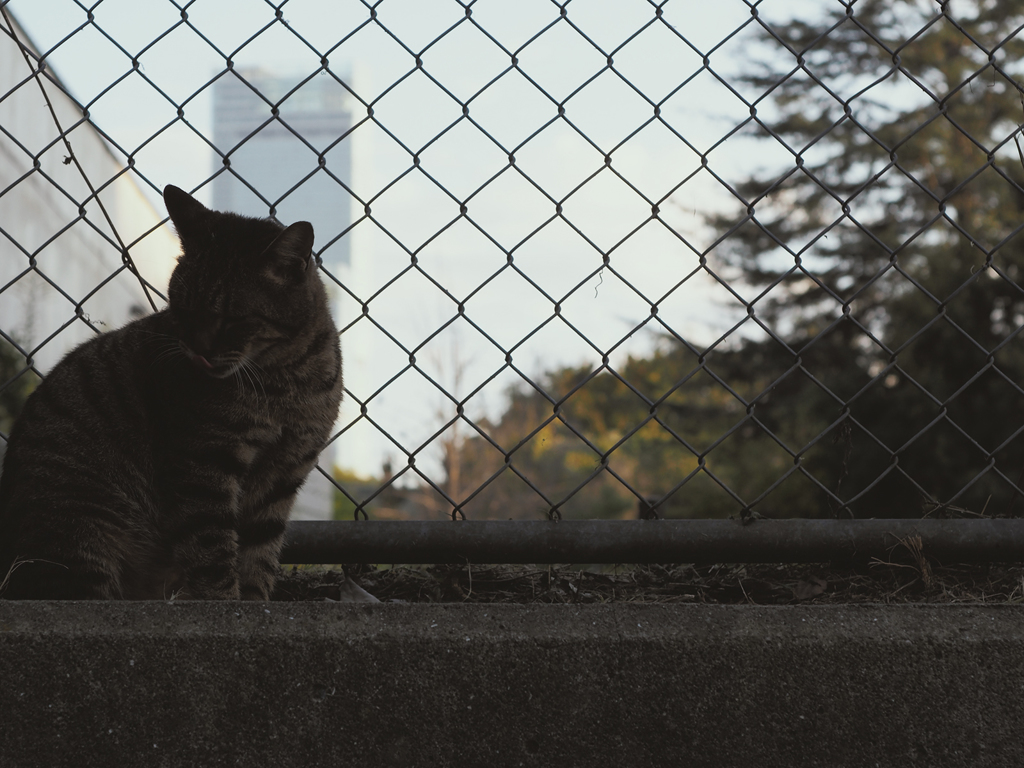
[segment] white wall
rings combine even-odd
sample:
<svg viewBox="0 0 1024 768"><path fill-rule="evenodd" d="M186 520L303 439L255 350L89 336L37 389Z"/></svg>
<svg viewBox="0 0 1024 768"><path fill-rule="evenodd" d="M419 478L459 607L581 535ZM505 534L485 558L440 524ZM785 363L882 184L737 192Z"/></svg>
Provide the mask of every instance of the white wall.
<svg viewBox="0 0 1024 768"><path fill-rule="evenodd" d="M63 162L68 155L31 69L14 40L0 30L0 233L0 329L30 351L35 366L45 374L68 350L95 334L88 324L76 316L76 304L82 302L83 315L100 330L114 329L132 318L133 313L152 311L136 277L123 268L118 242L95 200L85 204L83 217L78 206L89 197L88 187L75 164ZM95 130L82 120L81 110L56 85L44 78L45 89L78 159L107 209L116 229L142 275L164 293L179 245L168 227L158 225L165 214L155 211L138 187L134 172L122 173L125 167ZM164 303L154 294L158 307Z"/></svg>

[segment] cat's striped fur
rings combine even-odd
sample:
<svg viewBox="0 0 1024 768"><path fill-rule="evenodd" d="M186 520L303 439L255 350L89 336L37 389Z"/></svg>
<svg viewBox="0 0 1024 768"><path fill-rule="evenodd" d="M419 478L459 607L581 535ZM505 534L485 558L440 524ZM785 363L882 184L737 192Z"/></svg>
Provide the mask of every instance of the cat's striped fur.
<svg viewBox="0 0 1024 768"><path fill-rule="evenodd" d="M303 221L284 229L278 223L211 211L174 186L166 189L163 197L184 249L170 281L168 308L83 344L56 366L30 398L12 430L0 483L0 582L7 575L3 598L267 599L273 589L286 522L297 491L315 464L337 415L342 389L340 350L325 291L312 258L313 227Z"/></svg>

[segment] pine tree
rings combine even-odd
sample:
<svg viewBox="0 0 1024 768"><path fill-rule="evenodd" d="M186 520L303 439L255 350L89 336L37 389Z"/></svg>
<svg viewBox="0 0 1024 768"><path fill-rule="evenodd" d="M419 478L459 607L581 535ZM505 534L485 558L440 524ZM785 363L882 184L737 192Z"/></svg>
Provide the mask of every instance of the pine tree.
<svg viewBox="0 0 1024 768"><path fill-rule="evenodd" d="M792 163L777 176L749 178L737 188L746 208L741 218L717 216L712 225L731 232L718 256L741 271L751 286L773 289L753 309L770 336L754 346L781 380L759 400L753 416L801 459L801 469L791 480L818 484L822 500L834 513L882 517L920 514L920 510L962 508L1003 514L1013 501L1024 456L1024 160L1014 144L1023 116L1024 6L1012 0L936 4L903 0L855 0L816 22L798 20L765 29L766 42L787 54L769 56L758 73L743 80L765 96L756 104L765 142L779 142L792 153ZM787 422L802 407L801 430Z"/></svg>

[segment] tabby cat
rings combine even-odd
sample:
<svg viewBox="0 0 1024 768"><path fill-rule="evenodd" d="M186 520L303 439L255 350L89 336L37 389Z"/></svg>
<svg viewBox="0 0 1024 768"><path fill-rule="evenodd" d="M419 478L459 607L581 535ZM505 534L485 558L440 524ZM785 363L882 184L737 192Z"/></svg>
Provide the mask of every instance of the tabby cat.
<svg viewBox="0 0 1024 768"><path fill-rule="evenodd" d="M306 221L283 227L275 222L208 210L184 191L168 185L163 197L183 250L170 281L167 308L91 340L69 353L33 393L13 428L0 479L0 582L6 580L2 597L45 599L268 599L274 586L286 522L297 491L316 463L336 417L342 392L341 355L327 295L312 257L313 229Z"/></svg>

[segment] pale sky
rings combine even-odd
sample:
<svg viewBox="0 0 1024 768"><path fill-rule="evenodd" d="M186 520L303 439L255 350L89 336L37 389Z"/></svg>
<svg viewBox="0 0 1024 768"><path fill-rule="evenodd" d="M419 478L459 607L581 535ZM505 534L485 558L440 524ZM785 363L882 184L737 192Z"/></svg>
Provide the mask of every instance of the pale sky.
<svg viewBox="0 0 1024 768"><path fill-rule="evenodd" d="M675 131L704 153L750 115L745 104L701 67L702 57L741 25L749 26L709 55L713 70L732 77L757 31L742 0L670 0L662 18L615 51L656 16L647 0L571 0L566 17L594 40L601 52L563 20L523 47L560 14L551 0L481 0L472 5L472 20L517 57L520 70L560 102L598 73L602 74L565 101L565 114L520 148L520 143L557 115L557 106L514 70L471 100L469 113L501 146L464 119L428 148L422 148L462 116L461 106L420 71L393 85L415 66L414 54L422 52L422 67L459 100L467 100L510 65L510 56L466 19L465 7L452 0L385 0L376 7L380 24L367 23L371 11L357 0L289 0L280 5L283 18L306 42L275 21L275 7L264 0L199 0L187 5L188 19L211 43L183 25L151 44L183 18L172 0L102 0L93 10L97 27L86 24L86 12L72 0L11 0L8 7L42 51L61 42L48 61L99 127L135 158L137 171L151 181L154 204L163 209L156 191L169 182L191 190L210 177L213 154L196 132L212 137L211 82L230 54L235 66L301 77L316 71L325 53L333 70L372 108L376 119L422 158L420 168L382 191L411 166L410 154L370 121L354 131L352 186L400 245L367 220L352 232L352 267L338 276L358 301L346 295L339 303L340 324L356 323L342 336L348 388L363 400L407 365L409 356L361 316L361 302L370 300L370 316L410 350L456 315L456 305L431 280L465 302L466 314L531 376L560 365L598 364L608 350L613 364L652 350L657 334L642 329L619 345L658 306L658 319L697 345L710 343L732 324L740 304L703 273L681 282L699 267L698 255L679 240L676 232L702 251L718 236L703 225L701 214L736 206ZM504 365L505 353L462 319L416 352L418 366L450 389L460 368L459 397L472 391ZM417 371L407 371L369 404L370 415L410 449L429 437L455 410ZM757 167L786 161L741 131L709 154L709 167L729 182L738 182ZM338 462L351 469L374 474L389 453L401 465L400 454L364 420L343 437ZM505 370L466 405L468 416L500 415L507 387L521 380ZM468 217L512 254L523 275L505 267L507 255L463 218L426 246L422 245L459 216L459 207L427 174L463 201L502 169L501 175L467 202ZM555 214L555 207L529 180L559 201L590 177L562 206L562 216L532 234ZM760 14L794 12L790 0L760 3ZM184 119L150 140L176 118L176 108L139 73L184 107ZM416 253L420 267L379 291L411 263L407 249ZM635 90L659 104L660 118L621 143L653 117L653 108ZM633 287L607 270L595 276L610 248L610 263ZM343 406L342 424L359 414L352 399ZM367 111L354 97L349 103L357 123ZM611 51L615 67L629 82L604 69ZM659 203L661 221L651 222L650 200ZM605 153L628 184L605 167ZM537 287L561 304L561 317L554 317L553 303ZM694 49L677 38L666 23L684 34ZM431 40L462 20L460 25L431 46ZM507 152L515 149L516 168L509 168ZM353 201L353 216L359 218L363 204ZM665 100L695 72L696 78ZM209 186L197 194L209 203Z"/></svg>

